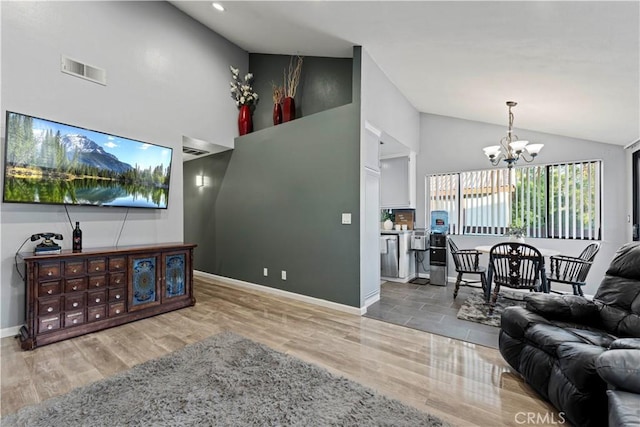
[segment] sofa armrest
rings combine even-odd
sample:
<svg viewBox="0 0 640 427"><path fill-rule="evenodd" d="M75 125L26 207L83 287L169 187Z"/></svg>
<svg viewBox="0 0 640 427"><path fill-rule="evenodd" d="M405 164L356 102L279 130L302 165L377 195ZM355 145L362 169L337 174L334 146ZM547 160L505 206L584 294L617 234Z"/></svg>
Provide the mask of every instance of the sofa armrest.
<svg viewBox="0 0 640 427"><path fill-rule="evenodd" d="M611 388L622 390L634 393L640 394L640 349L611 349L602 353L596 360L595 366L597 372L604 381L608 383Z"/></svg>
<svg viewBox="0 0 640 427"><path fill-rule="evenodd" d="M563 295L541 294L540 293L525 295L526 308L531 311L551 320L569 321L574 323L578 323L601 328L602 324L599 313L600 307L592 301L588 300L581 296L573 295Z"/></svg>

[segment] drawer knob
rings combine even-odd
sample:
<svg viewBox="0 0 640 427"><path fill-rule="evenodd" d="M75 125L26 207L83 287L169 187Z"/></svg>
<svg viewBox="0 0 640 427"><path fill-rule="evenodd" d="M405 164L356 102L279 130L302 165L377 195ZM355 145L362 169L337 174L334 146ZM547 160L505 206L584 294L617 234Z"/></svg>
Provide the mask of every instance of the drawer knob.
<svg viewBox="0 0 640 427"><path fill-rule="evenodd" d="M114 297L117 299L120 299L121 298L120 294L118 294Z"/></svg>
<svg viewBox="0 0 640 427"><path fill-rule="evenodd" d="M74 323L77 323L77 320L79 319L75 318L74 318L72 322L72 323L76 324Z"/></svg>
<svg viewBox="0 0 640 427"><path fill-rule="evenodd" d="M77 307L79 305L78 302L74 302L72 305L73 307Z"/></svg>
<svg viewBox="0 0 640 427"><path fill-rule="evenodd" d="M100 301L100 298L96 298L95 301L97 303L101 302Z"/></svg>
<svg viewBox="0 0 640 427"><path fill-rule="evenodd" d="M52 294L53 292L52 288L51 290L50 288L48 291L47 289L47 294Z"/></svg>
<svg viewBox="0 0 640 427"><path fill-rule="evenodd" d="M120 314L121 310L120 312L120 309L118 309L114 312L117 314Z"/></svg>
<svg viewBox="0 0 640 427"><path fill-rule="evenodd" d="M99 271L100 269L100 267L95 267L95 271Z"/></svg>
<svg viewBox="0 0 640 427"><path fill-rule="evenodd" d="M100 317L100 314L96 314L95 317L97 319L101 318Z"/></svg>
<svg viewBox="0 0 640 427"><path fill-rule="evenodd" d="M79 288L77 286L73 286L72 289L74 291L75 291Z"/></svg>
<svg viewBox="0 0 640 427"><path fill-rule="evenodd" d="M47 329L49 330L53 328L53 325L49 324L48 326L47 324Z"/></svg>
<svg viewBox="0 0 640 427"><path fill-rule="evenodd" d="M97 287L101 286L100 282L99 281L95 283L96 288Z"/></svg>
<svg viewBox="0 0 640 427"><path fill-rule="evenodd" d="M116 279L115 283L118 284L120 283L120 279Z"/></svg>
<svg viewBox="0 0 640 427"><path fill-rule="evenodd" d="M50 270L47 274L48 276L52 276L53 274L52 270L51 272Z"/></svg>
<svg viewBox="0 0 640 427"><path fill-rule="evenodd" d="M75 273L77 272L77 270L75 267L72 272Z"/></svg>
<svg viewBox="0 0 640 427"><path fill-rule="evenodd" d="M116 264L115 268L117 269L121 268L119 264Z"/></svg>
<svg viewBox="0 0 640 427"><path fill-rule="evenodd" d="M53 311L53 307L48 307L47 310L47 312L52 312Z"/></svg>

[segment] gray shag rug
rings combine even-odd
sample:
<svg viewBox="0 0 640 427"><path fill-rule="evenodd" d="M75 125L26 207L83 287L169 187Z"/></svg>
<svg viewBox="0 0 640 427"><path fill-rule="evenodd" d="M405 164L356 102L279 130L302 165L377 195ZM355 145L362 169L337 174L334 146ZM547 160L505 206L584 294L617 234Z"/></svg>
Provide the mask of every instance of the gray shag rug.
<svg viewBox="0 0 640 427"><path fill-rule="evenodd" d="M66 394L26 408L0 419L2 426L220 426L442 426L447 425L437 418L379 394L348 379L336 376L321 368L229 332L225 332L154 360L143 363L115 376L78 388Z"/></svg>
<svg viewBox="0 0 640 427"><path fill-rule="evenodd" d="M501 315L506 307L518 305L524 307L525 303L523 299L526 294L523 292L517 292L505 290L501 288L499 297L492 312L490 309L490 304L485 302L482 290L474 290L467 298L457 313L457 318L464 320L471 321L495 327L499 327L501 323Z"/></svg>

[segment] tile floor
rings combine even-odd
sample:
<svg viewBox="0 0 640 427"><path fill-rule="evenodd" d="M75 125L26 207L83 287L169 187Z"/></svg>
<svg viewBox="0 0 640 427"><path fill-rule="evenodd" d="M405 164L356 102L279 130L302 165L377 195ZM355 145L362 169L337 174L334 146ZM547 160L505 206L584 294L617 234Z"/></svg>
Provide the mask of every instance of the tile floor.
<svg viewBox="0 0 640 427"><path fill-rule="evenodd" d="M422 285L407 283L385 282L381 286L381 297L379 301L369 306L365 316L376 319L428 332L494 348L498 348L498 336L499 328L459 319L455 316L467 297L475 288L461 286L457 298L453 299L454 284L450 283L446 286Z"/></svg>

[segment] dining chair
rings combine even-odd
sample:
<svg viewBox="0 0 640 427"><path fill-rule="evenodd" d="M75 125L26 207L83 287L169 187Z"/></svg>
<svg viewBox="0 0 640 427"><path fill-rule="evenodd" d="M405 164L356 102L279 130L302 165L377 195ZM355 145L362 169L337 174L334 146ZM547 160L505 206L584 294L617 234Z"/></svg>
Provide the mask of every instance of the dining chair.
<svg viewBox="0 0 640 427"><path fill-rule="evenodd" d="M538 249L528 244L513 242L507 242L494 245L491 249L489 255L488 287L493 285L493 291L491 297L491 307L495 306L501 287L504 286L515 289L528 289L531 291L542 291L546 292L546 286L544 282L544 258ZM486 293L488 299L489 293Z"/></svg>
<svg viewBox="0 0 640 427"><path fill-rule="evenodd" d="M600 243L594 242L587 246L578 257L563 255L550 256L551 270L547 280L550 286L552 282L572 285L574 295L584 296L582 289L586 282L586 278L596 256L600 248ZM563 293L558 291L551 291L555 293Z"/></svg>
<svg viewBox="0 0 640 427"><path fill-rule="evenodd" d="M481 288L486 295L486 268L479 265L479 257L481 253L480 251L473 249L459 249L452 239L450 237L448 240L457 275L453 296L454 300L457 296L460 286L478 287L471 284L481 283ZM479 275L479 280L471 280L463 279L463 274L470 274Z"/></svg>

